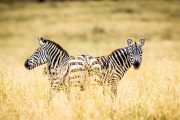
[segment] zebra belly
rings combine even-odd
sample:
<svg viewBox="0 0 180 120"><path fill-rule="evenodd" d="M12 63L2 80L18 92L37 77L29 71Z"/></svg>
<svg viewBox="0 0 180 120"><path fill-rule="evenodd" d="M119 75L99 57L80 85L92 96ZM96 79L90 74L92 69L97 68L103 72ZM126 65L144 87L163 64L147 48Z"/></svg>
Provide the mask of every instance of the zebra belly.
<svg viewBox="0 0 180 120"><path fill-rule="evenodd" d="M101 84L99 85L103 84L103 82L101 78L102 74L101 66L95 58L93 59L91 59L90 64L90 68L89 72L90 74L89 75L90 85L92 85Z"/></svg>
<svg viewBox="0 0 180 120"><path fill-rule="evenodd" d="M80 86L85 84L86 80L86 73L84 63L86 62L82 60L78 60L74 59L72 60L71 60L68 62L69 66L69 70L68 77L66 78L70 86Z"/></svg>

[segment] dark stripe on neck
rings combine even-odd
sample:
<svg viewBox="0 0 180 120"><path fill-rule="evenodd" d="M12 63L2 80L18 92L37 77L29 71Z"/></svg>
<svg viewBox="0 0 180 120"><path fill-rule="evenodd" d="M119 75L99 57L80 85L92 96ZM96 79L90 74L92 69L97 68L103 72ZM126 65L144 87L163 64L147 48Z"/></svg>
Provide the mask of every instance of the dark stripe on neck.
<svg viewBox="0 0 180 120"><path fill-rule="evenodd" d="M65 61L65 58L66 60L69 56L70 55L66 52L67 51L62 48L62 47L55 43L51 41L50 42L47 46L46 49L47 49L47 53L49 56L49 67L53 68L58 66Z"/></svg>
<svg viewBox="0 0 180 120"><path fill-rule="evenodd" d="M117 64L125 67L128 68L130 67L130 63L128 57L127 49L125 48L122 48L118 49L112 52L109 56L113 56L114 59L111 60L114 61L115 63L119 63ZM112 58L110 57L109 57L110 59Z"/></svg>

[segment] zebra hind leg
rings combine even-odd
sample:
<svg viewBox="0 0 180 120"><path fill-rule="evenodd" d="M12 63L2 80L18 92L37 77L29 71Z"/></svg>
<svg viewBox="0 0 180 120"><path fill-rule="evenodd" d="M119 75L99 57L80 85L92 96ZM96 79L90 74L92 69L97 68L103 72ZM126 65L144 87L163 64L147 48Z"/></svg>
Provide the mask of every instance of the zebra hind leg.
<svg viewBox="0 0 180 120"><path fill-rule="evenodd" d="M65 86L63 87L64 89L63 90L67 96L67 99L70 100L70 90L69 86Z"/></svg>
<svg viewBox="0 0 180 120"><path fill-rule="evenodd" d="M48 103L49 104L54 100L52 99L56 97L55 96L58 92L58 90L55 90L51 88L50 93L50 97Z"/></svg>
<svg viewBox="0 0 180 120"><path fill-rule="evenodd" d="M82 92L86 91L85 90L85 86L84 85L80 85L79 87L79 91L77 92L75 98L77 99L75 100L80 100L81 98ZM77 88L78 90L78 85Z"/></svg>
<svg viewBox="0 0 180 120"><path fill-rule="evenodd" d="M103 85L103 91L102 91L104 96L106 97L108 93L109 89L110 86L106 85Z"/></svg>

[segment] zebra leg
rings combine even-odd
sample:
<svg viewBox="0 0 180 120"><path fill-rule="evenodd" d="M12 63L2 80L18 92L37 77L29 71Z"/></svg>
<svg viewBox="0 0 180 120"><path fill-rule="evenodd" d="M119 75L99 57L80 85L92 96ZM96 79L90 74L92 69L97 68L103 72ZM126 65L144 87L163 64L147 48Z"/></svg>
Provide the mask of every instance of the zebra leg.
<svg viewBox="0 0 180 120"><path fill-rule="evenodd" d="M105 85L103 85L103 95L106 96L107 90L107 86Z"/></svg>
<svg viewBox="0 0 180 120"><path fill-rule="evenodd" d="M112 92L110 92L112 100L114 101L116 99L117 93L117 80L113 78L108 80L108 84L110 87L110 91Z"/></svg>
<svg viewBox="0 0 180 120"><path fill-rule="evenodd" d="M50 73L50 71L46 66L43 70L43 75L49 75Z"/></svg>
<svg viewBox="0 0 180 120"><path fill-rule="evenodd" d="M112 79L111 82L111 97L114 103L115 99L116 101L117 93L117 80L116 79Z"/></svg>
<svg viewBox="0 0 180 120"><path fill-rule="evenodd" d="M117 86L118 80L116 79L112 79L111 82L111 91L112 105L112 109L115 113L116 109L116 104L117 90Z"/></svg>
<svg viewBox="0 0 180 120"><path fill-rule="evenodd" d="M53 97L54 98L58 91L52 88L51 87L50 93L50 97L49 101L52 101Z"/></svg>
<svg viewBox="0 0 180 120"><path fill-rule="evenodd" d="M70 90L69 86L64 85L66 86L62 87L65 88L63 90L66 94L67 95L67 99L70 100Z"/></svg>
<svg viewBox="0 0 180 120"><path fill-rule="evenodd" d="M86 90L85 85L80 85L79 88L79 92L77 94L76 99L79 100L81 99L82 92L84 92Z"/></svg>
<svg viewBox="0 0 180 120"><path fill-rule="evenodd" d="M60 90L61 86L60 88L59 82L55 79L51 78L50 82L51 82L50 95L50 102Z"/></svg>

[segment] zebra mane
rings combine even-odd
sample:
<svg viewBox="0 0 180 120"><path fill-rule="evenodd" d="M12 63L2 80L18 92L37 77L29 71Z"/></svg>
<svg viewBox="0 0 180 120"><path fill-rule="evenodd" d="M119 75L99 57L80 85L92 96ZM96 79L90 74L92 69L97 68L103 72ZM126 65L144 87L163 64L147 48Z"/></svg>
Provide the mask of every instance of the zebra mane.
<svg viewBox="0 0 180 120"><path fill-rule="evenodd" d="M127 50L128 47L124 47L124 48L119 48L112 51L109 55L110 55L117 51L121 51L123 49L123 50Z"/></svg>
<svg viewBox="0 0 180 120"><path fill-rule="evenodd" d="M110 54L101 56L97 56L96 58L106 57L110 56L114 53L118 51L119 51L123 50L127 52L128 47L123 47L125 48L118 48L112 51Z"/></svg>
<svg viewBox="0 0 180 120"><path fill-rule="evenodd" d="M67 53L68 55L68 52L58 44L55 42L48 39L44 39L44 40L49 42L50 43L51 43L61 50Z"/></svg>

